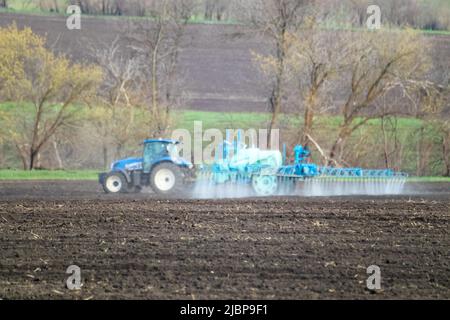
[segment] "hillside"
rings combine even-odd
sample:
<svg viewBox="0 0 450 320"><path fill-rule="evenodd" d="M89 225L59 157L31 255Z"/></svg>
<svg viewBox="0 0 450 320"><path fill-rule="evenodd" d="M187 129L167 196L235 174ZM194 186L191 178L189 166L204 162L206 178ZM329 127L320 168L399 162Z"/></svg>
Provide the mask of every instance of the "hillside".
<svg viewBox="0 0 450 320"><path fill-rule="evenodd" d="M180 56L179 80L181 84L177 94L184 99L183 108L191 108L199 110L222 111L266 111L268 107L268 92L265 86L265 81L252 60L252 52L261 53L269 50L261 39L245 26L222 24L189 24L186 29ZM127 20L122 18L109 18L85 17L82 21L82 30L68 30L65 25L65 18L61 16L49 16L0 13L0 26L5 26L15 22L19 27L28 26L35 32L48 37L48 44L58 52L66 54L75 60L85 60L90 59L90 46L101 46L114 40L127 25ZM435 59L447 59L450 52L450 35L432 35L428 36L435 49Z"/></svg>

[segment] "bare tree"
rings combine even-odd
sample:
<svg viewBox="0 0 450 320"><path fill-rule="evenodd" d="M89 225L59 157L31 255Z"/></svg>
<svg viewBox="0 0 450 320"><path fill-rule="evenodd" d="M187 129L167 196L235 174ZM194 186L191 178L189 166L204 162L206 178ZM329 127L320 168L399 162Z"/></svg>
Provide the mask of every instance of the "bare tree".
<svg viewBox="0 0 450 320"><path fill-rule="evenodd" d="M114 157L120 157L124 147L134 136L135 132L141 130L135 126L135 117L140 105L144 105L142 101L143 96L141 92L144 81L144 65L141 58L132 56L124 50L124 45L120 41L120 37L117 37L111 44L100 47L96 45L91 46L91 52L97 63L104 71L104 81L100 88L100 92L98 105L93 113L93 120L102 142L103 158L105 167L109 163L111 154L110 150L110 146L114 146L115 152Z"/></svg>
<svg viewBox="0 0 450 320"><path fill-rule="evenodd" d="M10 121L6 122L9 128L10 136L14 139L16 147L22 158L25 168L34 169L41 150L48 143L58 130L74 117L73 103L86 99L95 87L101 75L97 68L74 64L65 58L56 56L46 48L44 39L32 33L30 29L19 30L14 25L0 31L0 46L5 47L4 54L0 58L0 95L5 100L21 102L14 112L22 111L24 113L10 116ZM27 111L26 102L32 102L32 108Z"/></svg>
<svg viewBox="0 0 450 320"><path fill-rule="evenodd" d="M330 89L330 84L343 70L345 66L345 59L348 53L347 37L345 32L329 32L320 30L320 26L314 17L310 17L302 26L297 33L291 35L289 49L287 56L286 64L289 68L289 72L297 84L300 95L303 99L303 103L298 106L298 110L303 112L303 126L300 133L300 141L304 146L308 146L311 141L314 118L316 113L326 111L326 107L331 102L328 101L331 94Z"/></svg>
<svg viewBox="0 0 450 320"><path fill-rule="evenodd" d="M230 1L222 0L204 0L204 19L207 20L212 20L217 19L215 20L220 21L224 20L226 12L230 3Z"/></svg>
<svg viewBox="0 0 450 320"><path fill-rule="evenodd" d="M153 20L137 21L133 21L126 37L129 46L135 53L143 58L147 63L146 75L149 79L150 87L151 111L155 118L159 119L160 133L164 132L166 128L166 122L171 106L174 102L174 98L173 91L177 73L178 59L182 37L190 15L190 8L186 1L183 6L176 2L164 0L159 5L154 13L156 16Z"/></svg>
<svg viewBox="0 0 450 320"><path fill-rule="evenodd" d="M446 121L444 124L443 136L442 143L442 153L444 165L444 175L448 177L450 177L450 122Z"/></svg>
<svg viewBox="0 0 450 320"><path fill-rule="evenodd" d="M438 100L433 102L439 106L437 119L434 122L439 133L440 147L442 154L442 160L444 167L444 176L450 176L450 61L446 52L441 48L439 42L434 46L433 63L433 70L432 75L438 95Z"/></svg>
<svg viewBox="0 0 450 320"><path fill-rule="evenodd" d="M400 90L407 95L409 90L423 88L420 79L426 69L426 60L428 56L424 50L426 46L418 35L412 31L397 33L379 31L375 32L362 32L352 33L354 38L351 43L352 49L348 57L348 69L342 79L346 85L345 92L349 92L344 103L339 109L343 117L336 140L332 145L330 152L331 159L341 160L344 144L351 134L370 120L381 116L380 110L375 109L375 101L393 90Z"/></svg>
<svg viewBox="0 0 450 320"><path fill-rule="evenodd" d="M248 14L248 18L252 23L253 27L264 35L274 49L273 59L275 63L273 69L270 99L270 107L272 116L269 126L269 137L271 132L276 126L282 109L283 83L285 77L287 52L289 48L289 34L297 32L305 14L307 4L313 2L308 0L259 0L255 1L251 1L246 8Z"/></svg>

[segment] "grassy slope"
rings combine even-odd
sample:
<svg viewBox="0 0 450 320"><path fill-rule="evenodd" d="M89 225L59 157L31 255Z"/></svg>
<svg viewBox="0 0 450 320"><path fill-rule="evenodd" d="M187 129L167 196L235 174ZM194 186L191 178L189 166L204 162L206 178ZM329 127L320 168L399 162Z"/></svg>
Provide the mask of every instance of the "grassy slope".
<svg viewBox="0 0 450 320"><path fill-rule="evenodd" d="M51 13L47 11L43 11L39 6L37 1L12 0L8 0L8 7L7 12L17 13L21 13L44 14L51 14ZM60 11L66 8L68 4L68 0L57 0L58 2L58 6L60 7Z"/></svg>
<svg viewBox="0 0 450 320"><path fill-rule="evenodd" d="M21 170L0 170L0 180L97 180L99 171L87 170L54 170L56 171L42 170L27 171Z"/></svg>
<svg viewBox="0 0 450 320"><path fill-rule="evenodd" d="M228 128L233 129L242 129L266 127L262 124L270 119L270 115L267 113L241 112L232 112L228 113L224 112L194 111L183 111L179 113L177 127L192 131L194 127L194 121L201 121L203 130L211 128L215 128L223 130Z"/></svg>
<svg viewBox="0 0 450 320"><path fill-rule="evenodd" d="M25 171L21 170L0 170L0 181L13 180L84 180L95 181L97 180L99 171L85 170L75 170L77 171L69 170L57 170L53 171L45 170ZM412 177L407 180L410 182L445 182L450 183L450 177Z"/></svg>
<svg viewBox="0 0 450 320"><path fill-rule="evenodd" d="M177 112L177 120L176 127L186 129L192 131L194 127L194 121L201 121L203 129L215 128L223 130L228 128L233 129L265 128L268 120L270 120L270 113L240 112L223 112L201 111L186 110L186 111ZM342 121L342 118L338 116L317 116L315 119L315 126L325 126L338 127ZM398 125L400 129L414 129L420 127L422 121L412 118L398 118ZM290 115L281 116L281 123L285 123L288 122L293 125L301 125L302 119L298 119ZM376 119L369 121L367 125L376 126L380 126L380 120Z"/></svg>

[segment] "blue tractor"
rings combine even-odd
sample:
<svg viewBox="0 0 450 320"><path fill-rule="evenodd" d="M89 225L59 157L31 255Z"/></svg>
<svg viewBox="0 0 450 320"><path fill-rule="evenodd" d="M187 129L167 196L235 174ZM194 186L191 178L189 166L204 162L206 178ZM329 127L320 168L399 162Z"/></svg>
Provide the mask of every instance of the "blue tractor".
<svg viewBox="0 0 450 320"><path fill-rule="evenodd" d="M166 195L173 194L177 194L184 191L183 185L193 179L194 175L192 163L184 159L179 156L177 146L179 142L173 140L152 139L144 141L143 156L140 158L128 158L116 161L111 166L111 171L107 173L101 173L99 176L99 181L106 193L111 193L138 192L144 187L151 187L155 193Z"/></svg>

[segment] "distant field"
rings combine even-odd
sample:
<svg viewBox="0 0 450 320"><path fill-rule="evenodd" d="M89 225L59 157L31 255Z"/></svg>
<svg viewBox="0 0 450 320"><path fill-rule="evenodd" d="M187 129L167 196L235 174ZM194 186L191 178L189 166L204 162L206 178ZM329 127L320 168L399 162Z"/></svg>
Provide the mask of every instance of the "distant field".
<svg viewBox="0 0 450 320"><path fill-rule="evenodd" d="M270 114L262 112L221 112L185 110L183 111L176 111L176 127L186 129L192 131L194 127L194 121L201 121L203 129L216 128L221 130L230 129L247 129L251 128L258 129L266 128L267 124L270 119ZM342 117L338 116L323 115L315 117L315 127L321 127L328 126L336 129L342 121ZM398 125L401 131L409 129L413 130L421 126L422 121L414 118L398 118ZM280 127L288 126L301 126L303 121L302 117L292 114L280 116ZM375 119L368 122L366 126L380 126L380 120Z"/></svg>
<svg viewBox="0 0 450 320"><path fill-rule="evenodd" d="M67 13L65 11L69 4L69 0L56 0L58 4L58 12L52 11L47 10L40 7L37 1L10 0L8 0L8 9L1 8L0 12L13 13L24 14L47 15L51 16L60 15L64 15ZM214 20L210 21L204 19L203 15L193 15L189 20L190 23L215 24L227 24L238 23L232 20L222 21L218 21ZM129 18L134 18L138 19L145 18L150 18L148 17L117 16L113 15L104 15L88 14L92 17L112 19Z"/></svg>
<svg viewBox="0 0 450 320"><path fill-rule="evenodd" d="M58 11L50 11L39 6L38 1L8 0L8 9L0 8L0 12L11 13L24 14L47 15L51 16L60 15L66 15L65 11L68 5L69 0L55 0L58 4ZM243 24L234 20L224 20L220 21L216 20L205 20L203 14L195 14L190 17L188 23L199 24L216 24L220 25L235 24ZM141 16L122 16L106 15L88 14L92 17L111 19L127 19L132 18L138 19L151 18L151 16L139 17ZM450 35L450 30L423 30L423 32L432 35ZM427 2L430 6L439 7L447 5L446 0L427 0ZM336 26L333 21L327 23L329 29L344 29L353 28L340 25Z"/></svg>
<svg viewBox="0 0 450 320"><path fill-rule="evenodd" d="M50 14L50 12L42 9L37 1L12 0L7 0L8 6L8 10L6 10L10 12L25 13L35 13ZM60 9L61 10L66 8L68 4L68 0L56 0Z"/></svg>
<svg viewBox="0 0 450 320"><path fill-rule="evenodd" d="M266 127L265 122L270 120L270 113L254 112L219 112L197 111L185 110L187 111L176 112L180 115L177 118L178 120L176 124L178 128L187 129L193 131L194 121L201 121L203 129L215 128L224 130L225 129L237 129L260 128Z"/></svg>

